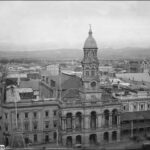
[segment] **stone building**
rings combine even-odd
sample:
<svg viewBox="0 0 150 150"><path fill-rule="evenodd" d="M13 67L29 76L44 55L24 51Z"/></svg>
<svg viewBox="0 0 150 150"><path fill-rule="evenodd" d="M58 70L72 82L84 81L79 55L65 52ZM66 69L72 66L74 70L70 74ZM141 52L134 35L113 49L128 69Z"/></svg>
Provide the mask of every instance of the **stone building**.
<svg viewBox="0 0 150 150"><path fill-rule="evenodd" d="M69 89L63 94L62 99L62 103L60 111L61 113L61 129L60 134L63 145L73 145L77 144L92 145L98 145L104 143L111 142L115 142L120 140L120 105L119 101L114 99L108 94L103 91L100 87L100 81L98 71L99 73L99 62L97 56L97 52L98 48L95 40L92 35L92 31L90 28L88 37L85 42L83 47L84 55L82 62L81 61L82 67L82 76L81 80L82 84L78 89L76 88Z"/></svg>
<svg viewBox="0 0 150 150"><path fill-rule="evenodd" d="M4 89L5 89L3 93L4 95L1 105L2 118L1 121L2 139L2 143L9 146L13 145L14 135L18 134L22 135L23 138L26 144L30 143L35 144L52 143L56 143L57 139L57 135L58 131L57 130L58 115L59 104L55 97L55 99L50 99L44 100L38 97L38 98L33 89L25 86L21 87L13 85L8 85L5 83Z"/></svg>
<svg viewBox="0 0 150 150"><path fill-rule="evenodd" d="M107 84L102 86L101 77L99 73L99 63L97 55L98 48L95 40L92 35L92 31L90 28L89 34L84 44L83 50L84 54L81 64L82 66L82 78L75 75L70 75L62 73L60 69L57 75L53 75L47 70L41 72L41 78L40 82L29 80L31 81L18 81L16 77L7 76L4 84L4 81L1 88L2 97L0 113L0 119L2 120L0 123L1 130L0 131L0 140L6 145L11 145L15 133L18 132L22 135L25 140L26 144L30 143L34 144L53 143L57 142L61 145L68 146L73 146L77 144L88 146L99 145L116 142L123 140L128 140L133 136L137 135L143 138L148 137L150 133L150 94L149 90L140 91L133 89L130 87L119 86L119 84L114 88L110 82Z"/></svg>
<svg viewBox="0 0 150 150"><path fill-rule="evenodd" d="M117 96L115 97L119 99L122 105L121 106L121 113L122 111L120 118L121 116L121 129L120 127L121 139L122 141L127 140L128 140L132 137L137 137L141 139L141 140L145 140L150 137L150 100L150 96L149 91L140 91L136 90L136 92L126 91L123 95Z"/></svg>

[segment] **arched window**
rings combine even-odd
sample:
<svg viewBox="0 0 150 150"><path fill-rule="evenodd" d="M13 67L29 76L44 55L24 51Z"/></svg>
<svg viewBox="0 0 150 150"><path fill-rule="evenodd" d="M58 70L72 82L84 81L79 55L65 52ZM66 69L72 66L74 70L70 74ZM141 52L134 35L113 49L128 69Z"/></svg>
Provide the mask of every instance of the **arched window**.
<svg viewBox="0 0 150 150"><path fill-rule="evenodd" d="M76 115L76 123L75 121L76 125L76 129L79 130L81 129L82 125L82 114L79 112L77 112Z"/></svg>
<svg viewBox="0 0 150 150"><path fill-rule="evenodd" d="M49 141L49 135L47 133L45 136L45 142L48 143Z"/></svg>
<svg viewBox="0 0 150 150"><path fill-rule="evenodd" d="M112 112L112 125L117 125L118 117L118 113L117 109L114 109Z"/></svg>
<svg viewBox="0 0 150 150"><path fill-rule="evenodd" d="M67 129L72 129L72 113L67 113L66 120L66 125Z"/></svg>
<svg viewBox="0 0 150 150"><path fill-rule="evenodd" d="M70 147L71 145L72 147L72 137L70 136L68 136L66 140L66 145Z"/></svg>
<svg viewBox="0 0 150 150"><path fill-rule="evenodd" d="M91 134L89 137L89 139L90 145L94 145L97 144L97 135L95 134Z"/></svg>
<svg viewBox="0 0 150 150"><path fill-rule="evenodd" d="M86 71L86 76L89 76L89 71Z"/></svg>
<svg viewBox="0 0 150 150"><path fill-rule="evenodd" d="M91 113L91 120L90 124L92 129L95 129L96 127L96 116L97 118L96 113L97 112L93 111Z"/></svg>
<svg viewBox="0 0 150 150"><path fill-rule="evenodd" d="M112 133L112 140L115 141L117 140L117 133L118 132L114 131Z"/></svg>
<svg viewBox="0 0 150 150"><path fill-rule="evenodd" d="M109 125L109 110L105 110L104 113L104 125L107 126Z"/></svg>
<svg viewBox="0 0 150 150"><path fill-rule="evenodd" d="M107 142L109 141L109 133L107 132L105 132L103 136L104 141Z"/></svg>
<svg viewBox="0 0 150 150"><path fill-rule="evenodd" d="M76 144L81 144L82 142L81 135L77 135L79 136L76 136Z"/></svg>

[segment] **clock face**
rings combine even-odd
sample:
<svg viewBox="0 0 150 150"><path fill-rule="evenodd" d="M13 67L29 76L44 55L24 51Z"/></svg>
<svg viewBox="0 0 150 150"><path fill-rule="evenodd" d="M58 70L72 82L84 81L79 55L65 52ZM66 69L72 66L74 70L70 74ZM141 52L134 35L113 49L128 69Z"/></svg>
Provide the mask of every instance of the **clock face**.
<svg viewBox="0 0 150 150"><path fill-rule="evenodd" d="M91 87L95 87L96 86L96 82L94 81L92 82L91 83Z"/></svg>

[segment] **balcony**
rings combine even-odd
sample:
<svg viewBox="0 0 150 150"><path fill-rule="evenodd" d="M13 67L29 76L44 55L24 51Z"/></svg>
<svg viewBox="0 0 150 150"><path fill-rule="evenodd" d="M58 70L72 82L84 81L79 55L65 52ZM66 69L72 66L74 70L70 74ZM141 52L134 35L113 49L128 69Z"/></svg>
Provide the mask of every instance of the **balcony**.
<svg viewBox="0 0 150 150"><path fill-rule="evenodd" d="M150 123L146 122L139 122L137 123L133 123L132 127L131 124L132 123L125 124L121 124L121 128L122 130L129 129L134 128L132 129L137 128L145 128L150 127Z"/></svg>

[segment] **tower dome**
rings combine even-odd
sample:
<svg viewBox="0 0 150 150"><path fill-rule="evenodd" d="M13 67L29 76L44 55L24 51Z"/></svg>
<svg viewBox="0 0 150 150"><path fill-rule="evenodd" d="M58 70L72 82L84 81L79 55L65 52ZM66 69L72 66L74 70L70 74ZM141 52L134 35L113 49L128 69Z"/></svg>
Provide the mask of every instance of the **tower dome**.
<svg viewBox="0 0 150 150"><path fill-rule="evenodd" d="M95 40L92 35L92 31L90 26L89 35L84 44L84 47L82 48L87 49L97 49L97 45Z"/></svg>

